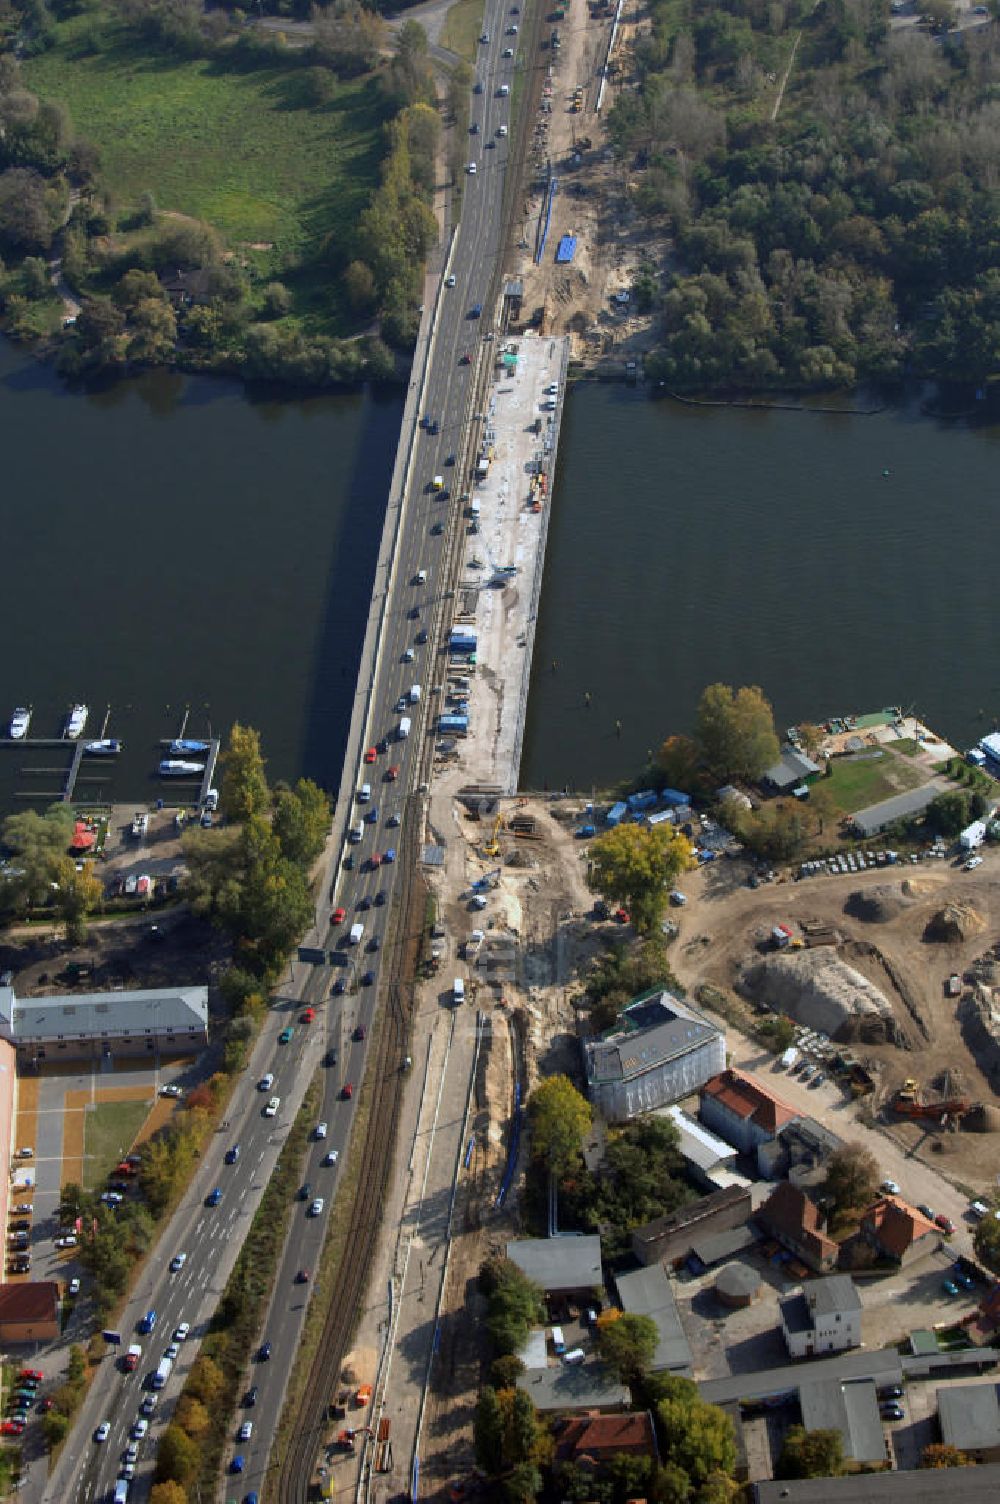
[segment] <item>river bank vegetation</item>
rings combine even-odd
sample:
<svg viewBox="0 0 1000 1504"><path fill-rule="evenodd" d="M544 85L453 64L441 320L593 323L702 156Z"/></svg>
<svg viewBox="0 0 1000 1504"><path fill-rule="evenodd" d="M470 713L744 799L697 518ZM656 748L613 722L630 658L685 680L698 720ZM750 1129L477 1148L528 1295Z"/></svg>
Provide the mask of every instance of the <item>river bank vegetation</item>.
<svg viewBox="0 0 1000 1504"><path fill-rule="evenodd" d="M983 383L996 373L1000 323L1000 249L996 171L1000 134L996 89L1000 73L1000 30L984 5L966 12L959 32L948 0L932 0L896 19L876 0L675 0L650 0L651 29L634 44L638 88L622 92L610 116L611 137L629 160L632 201L666 239L666 254L643 269L636 290L656 315L660 340L646 371L676 390L713 390L845 387L864 380L927 378L946 383Z"/></svg>
<svg viewBox="0 0 1000 1504"><path fill-rule="evenodd" d="M426 36L415 22L405 22L391 39L379 14L343 0L316 14L306 36L251 28L238 10L206 10L191 0L17 0L0 18L0 314L5 330L21 340L57 342L60 367L73 376L159 364L316 386L395 374L396 353L412 346L419 315L425 257L438 232L430 206L440 125Z"/></svg>

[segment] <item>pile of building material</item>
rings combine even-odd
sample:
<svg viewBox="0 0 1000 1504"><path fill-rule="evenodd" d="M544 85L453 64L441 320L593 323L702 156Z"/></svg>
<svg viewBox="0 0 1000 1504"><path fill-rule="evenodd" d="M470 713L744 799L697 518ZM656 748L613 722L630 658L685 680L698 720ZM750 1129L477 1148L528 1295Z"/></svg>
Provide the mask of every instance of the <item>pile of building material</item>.
<svg viewBox="0 0 1000 1504"><path fill-rule="evenodd" d="M956 1014L965 1040L982 1069L993 1076L1000 1071L1000 1009L993 989L979 983L959 1001Z"/></svg>
<svg viewBox="0 0 1000 1504"><path fill-rule="evenodd" d="M881 884L869 888L850 892L844 906L845 912L852 917L868 923L887 923L898 917L913 899L911 895L904 892L904 886L899 884Z"/></svg>
<svg viewBox="0 0 1000 1504"><path fill-rule="evenodd" d="M957 901L948 904L934 913L927 922L924 933L924 940L945 943L959 943L980 934L986 928L985 921L976 908L968 902Z"/></svg>
<svg viewBox="0 0 1000 1504"><path fill-rule="evenodd" d="M780 952L752 962L740 975L737 989L752 999L764 1001L806 1027L822 1031L839 1042L862 1041L866 1043L898 1042L898 1031L890 1002L865 976L839 959L828 947L794 952Z"/></svg>

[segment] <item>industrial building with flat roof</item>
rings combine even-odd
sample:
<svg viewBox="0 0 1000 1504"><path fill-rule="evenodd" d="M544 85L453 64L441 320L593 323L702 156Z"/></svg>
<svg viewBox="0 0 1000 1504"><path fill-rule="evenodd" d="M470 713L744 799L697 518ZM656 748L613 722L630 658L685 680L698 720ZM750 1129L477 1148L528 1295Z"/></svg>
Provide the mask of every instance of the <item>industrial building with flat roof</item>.
<svg viewBox="0 0 1000 1504"><path fill-rule="evenodd" d="M687 1376L691 1374L693 1362L691 1350L685 1334L669 1280L661 1264L655 1264L630 1273L616 1276L617 1289L623 1310L629 1314L648 1316L656 1325L658 1337L656 1348L650 1364L651 1372L667 1371Z"/></svg>
<svg viewBox="0 0 1000 1504"><path fill-rule="evenodd" d="M1000 1462L1000 1395L995 1381L976 1384L938 1388L937 1393L938 1415L942 1440L947 1445L953 1446L976 1462Z"/></svg>
<svg viewBox="0 0 1000 1504"><path fill-rule="evenodd" d="M680 1207L674 1212L633 1229L631 1233L632 1250L641 1263L648 1265L663 1261L669 1263L681 1260L689 1253L697 1242L713 1235L744 1227L752 1212L752 1195L749 1187L733 1187L713 1193Z"/></svg>
<svg viewBox="0 0 1000 1504"><path fill-rule="evenodd" d="M725 1065L724 1035L717 1027L687 1003L682 1003L665 989L655 989L639 997L622 1012L613 1031L599 1039L583 1041L587 1085L591 1100L608 1122L623 1121L692 1095Z"/></svg>
<svg viewBox="0 0 1000 1504"><path fill-rule="evenodd" d="M569 1235L540 1239L510 1240L506 1248L507 1258L514 1262L524 1275L535 1283L546 1293L601 1290L603 1283L600 1237L595 1234L577 1236Z"/></svg>
<svg viewBox="0 0 1000 1504"><path fill-rule="evenodd" d="M867 838L885 829L896 821L920 814L945 787L943 783L936 780L919 788L901 793L850 815L851 824L862 838Z"/></svg>
<svg viewBox="0 0 1000 1504"><path fill-rule="evenodd" d="M208 987L188 986L171 989L146 989L17 998L11 986L0 987L0 1036L15 1047L20 1061L40 1062L83 1057L98 1059L103 1056L142 1055L163 1049L188 1053L202 1049L208 1042Z"/></svg>
<svg viewBox="0 0 1000 1504"><path fill-rule="evenodd" d="M752 1484L754 1504L949 1504L995 1504L1000 1497L1000 1464L986 1466L852 1474L836 1477L795 1480L772 1480Z"/></svg>

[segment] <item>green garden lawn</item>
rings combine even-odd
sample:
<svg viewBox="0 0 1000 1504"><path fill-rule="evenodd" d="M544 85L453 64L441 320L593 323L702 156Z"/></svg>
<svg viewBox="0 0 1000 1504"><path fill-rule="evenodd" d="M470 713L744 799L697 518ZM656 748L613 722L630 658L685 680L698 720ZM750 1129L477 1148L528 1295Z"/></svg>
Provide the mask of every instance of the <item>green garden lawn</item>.
<svg viewBox="0 0 1000 1504"><path fill-rule="evenodd" d="M111 1172L129 1150L149 1112L152 1104L150 1100L99 1102L88 1108L85 1117L84 1163L83 1182L85 1188L92 1189L104 1184Z"/></svg>

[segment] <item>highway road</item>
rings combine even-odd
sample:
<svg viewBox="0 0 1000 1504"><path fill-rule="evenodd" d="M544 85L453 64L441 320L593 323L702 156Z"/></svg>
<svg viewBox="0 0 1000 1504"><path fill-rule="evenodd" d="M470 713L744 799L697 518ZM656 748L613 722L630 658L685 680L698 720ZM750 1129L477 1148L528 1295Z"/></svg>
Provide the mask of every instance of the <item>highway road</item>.
<svg viewBox="0 0 1000 1504"><path fill-rule="evenodd" d="M440 707L443 645L433 639L439 609L447 626L447 565L454 527L465 527L459 497L468 484L449 456L461 457L471 413L471 384L481 342L490 331L490 288L503 241L502 204L511 138L497 133L510 119L510 99L500 89L513 89L519 37L506 32L518 19L509 4L488 0L484 25L491 41L479 46L468 158L477 168L464 179L462 209L450 260L455 283L441 291L420 416L436 419L438 433L418 432L404 498L398 542L386 584L377 578L374 589L388 591L366 726L346 750L347 766L356 768L355 788L371 783L371 801L337 813L338 822L363 822L363 839L344 847L324 889L346 917L320 934L322 941L344 964L329 968L297 968L295 994L270 1018L230 1109L230 1122L212 1144L188 1193L121 1320L122 1344L141 1340L144 1358L134 1374L119 1372L110 1353L91 1385L80 1418L44 1491L51 1504L111 1500L126 1445L150 1379L180 1321L192 1326L142 1441L130 1500L148 1497L157 1443L221 1292L308 1081L323 1060L325 1087L321 1118L329 1125L326 1141L311 1143L304 1178L324 1201L323 1215L309 1217L307 1201L296 1200L288 1209L289 1233L263 1338L272 1344L268 1362L247 1355L246 1387L256 1386L256 1402L234 1416L232 1452L245 1458L243 1475L233 1479L227 1498L256 1490L262 1504L268 1453L301 1334L310 1284L296 1282L297 1271L316 1267L348 1145L354 1101L344 1090L362 1082L367 1040L378 996L379 968L399 877L399 866L374 860L399 846L407 796L419 781L420 746ZM150 1307L158 1312L154 1333L137 1338L135 1324ZM343 943L354 920L365 923L364 939L357 949ZM236 1443L236 1428L243 1419L254 1423L250 1440ZM271 1094L282 1098L277 1118L262 1116ZM268 1093L256 1090L256 1080L270 1070L276 1079ZM307 1002L318 1010L314 1024L296 1021ZM412 735L398 740L401 713L410 715ZM421 686L420 702L400 708L414 683ZM112 1428L106 1442L93 1440L97 1428L106 1419ZM278 1044L278 1034L287 1023L295 1027L290 1044ZM443 475L448 495L431 491L434 475ZM171 1273L169 1260L183 1251L184 1268ZM321 1164L331 1148L340 1156L335 1167ZM239 1144L237 1162L225 1164L226 1151ZM205 1200L218 1187L222 1200L212 1207ZM373 763L362 760L369 747L377 748ZM344 994L331 993L342 977Z"/></svg>

